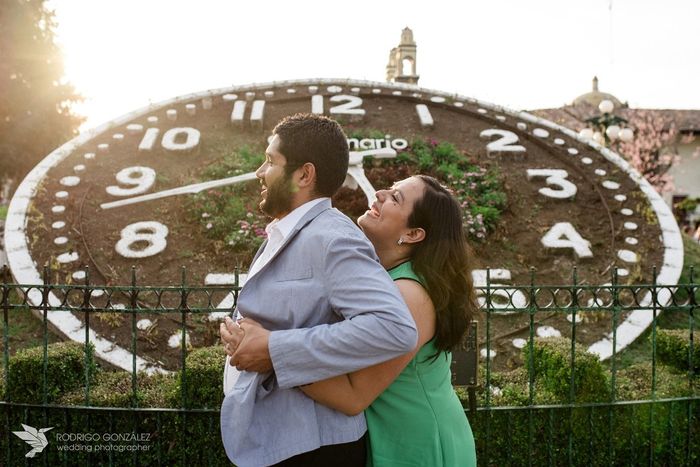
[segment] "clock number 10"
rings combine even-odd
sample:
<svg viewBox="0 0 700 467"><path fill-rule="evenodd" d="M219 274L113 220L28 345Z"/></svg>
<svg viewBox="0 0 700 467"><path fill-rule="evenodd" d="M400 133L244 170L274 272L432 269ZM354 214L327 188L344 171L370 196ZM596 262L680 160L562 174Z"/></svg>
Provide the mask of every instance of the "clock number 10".
<svg viewBox="0 0 700 467"><path fill-rule="evenodd" d="M200 137L200 133L197 129L189 127L183 127L179 128L172 128L165 132L160 143L164 149L171 152L185 152L193 150L199 145ZM138 147L138 151L151 151L154 147L157 141L160 131L158 128L148 128L145 133Z"/></svg>

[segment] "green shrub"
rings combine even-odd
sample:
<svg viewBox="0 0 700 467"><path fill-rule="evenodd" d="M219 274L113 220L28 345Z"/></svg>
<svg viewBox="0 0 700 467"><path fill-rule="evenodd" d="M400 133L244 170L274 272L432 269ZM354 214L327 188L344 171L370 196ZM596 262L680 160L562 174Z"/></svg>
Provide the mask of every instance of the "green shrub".
<svg viewBox="0 0 700 467"><path fill-rule="evenodd" d="M645 362L636 364L618 371L616 375L616 400L649 400L653 398L652 389L652 384L654 376L651 362ZM690 396L693 394L686 374L671 366L657 364L656 368L654 389L656 398L674 398ZM697 379L692 383L696 384Z"/></svg>
<svg viewBox="0 0 700 467"><path fill-rule="evenodd" d="M83 386L86 378L86 369L89 379L94 382L96 370L94 355L94 345L88 344L87 353L84 345L73 342L60 342L47 345L48 356L46 368L46 380L47 402L51 403L61 394ZM8 386L5 397L14 402L41 403L43 398L44 347L34 347L19 351L9 359L8 370Z"/></svg>
<svg viewBox="0 0 700 467"><path fill-rule="evenodd" d="M89 405L101 407L132 407L133 394L131 373L124 371L109 372L103 371L98 373L94 385L91 385L89 395ZM143 373L138 373L136 384L136 407L168 407L169 396L174 389L176 376L172 374L158 374L150 375ZM85 387L63 394L58 400L58 404L73 405L85 405Z"/></svg>
<svg viewBox="0 0 700 467"><path fill-rule="evenodd" d="M223 346L217 346L198 348L189 353L186 359L186 403L188 408L219 408L223 400L222 380L225 357ZM181 407L182 401L182 372L179 372L174 385L168 396L170 407Z"/></svg>
<svg viewBox="0 0 700 467"><path fill-rule="evenodd" d="M680 370L686 370L690 369L690 363L689 359L690 353L690 334L689 330L675 329L668 330L664 329L657 329L656 342L657 355L661 361ZM696 372L700 370L700 333L693 331L693 340L694 346L692 356L692 360L693 368Z"/></svg>
<svg viewBox="0 0 700 467"><path fill-rule="evenodd" d="M604 368L597 356L584 350L582 346L576 345L574 352L574 368L573 372L574 386L574 399L571 401L571 341L566 338L546 338L544 339L536 339L533 348L533 369L538 387L552 394L561 402L600 402L610 400L609 382ZM524 350L524 361L529 361L530 345L525 345Z"/></svg>

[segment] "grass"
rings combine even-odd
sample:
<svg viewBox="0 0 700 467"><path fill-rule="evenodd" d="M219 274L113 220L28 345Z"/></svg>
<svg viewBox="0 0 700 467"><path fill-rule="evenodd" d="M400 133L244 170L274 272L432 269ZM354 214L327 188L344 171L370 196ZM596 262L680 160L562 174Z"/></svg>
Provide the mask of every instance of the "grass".
<svg viewBox="0 0 700 467"><path fill-rule="evenodd" d="M5 220L7 216L8 208L6 205L0 205L0 220Z"/></svg>
<svg viewBox="0 0 700 467"><path fill-rule="evenodd" d="M17 309L9 310L7 331L9 343L9 354L13 355L19 350L43 345L43 323L32 314L28 308ZM0 340L0 353L4 352L5 323L3 318L0 318L0 336L4 336ZM47 334L49 343L57 342L61 340L49 330ZM19 299L14 293L10 293L10 303L16 303Z"/></svg>
<svg viewBox="0 0 700 467"><path fill-rule="evenodd" d="M622 368L641 363L650 362L652 358L652 347L651 336L653 331L650 327L631 345L616 356L616 367ZM684 251L684 268L679 280L681 284L690 282L690 268L694 267L694 282L699 283L700 265L700 245L683 233ZM690 329L690 320L687 310L665 310L657 315L657 328L666 329ZM684 290L679 290L676 294L677 298L683 300L688 296ZM700 329L700 323L694 322L694 330ZM607 365L611 364L608 359Z"/></svg>

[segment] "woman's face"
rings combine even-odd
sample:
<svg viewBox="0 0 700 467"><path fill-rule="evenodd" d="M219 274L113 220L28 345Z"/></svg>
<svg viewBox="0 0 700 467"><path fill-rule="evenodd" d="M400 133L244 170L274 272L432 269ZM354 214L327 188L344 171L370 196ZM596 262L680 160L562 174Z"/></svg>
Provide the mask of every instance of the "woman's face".
<svg viewBox="0 0 700 467"><path fill-rule="evenodd" d="M413 210L414 203L422 198L425 188L424 182L417 177L411 177L396 183L389 189L376 191L377 200L358 220L358 224L376 248L381 244L395 244L408 229L407 224L408 219Z"/></svg>

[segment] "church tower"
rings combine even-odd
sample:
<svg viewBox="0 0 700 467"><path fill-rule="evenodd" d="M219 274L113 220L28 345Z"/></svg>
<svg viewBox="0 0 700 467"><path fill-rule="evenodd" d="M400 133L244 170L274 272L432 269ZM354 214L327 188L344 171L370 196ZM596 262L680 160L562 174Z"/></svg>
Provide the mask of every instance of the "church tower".
<svg viewBox="0 0 700 467"><path fill-rule="evenodd" d="M392 82L398 82L412 84L417 84L419 77L416 72L416 44L413 38L413 33L411 29L407 27L402 30L400 45L392 49L389 55L389 61L386 68L387 74L387 81Z"/></svg>

